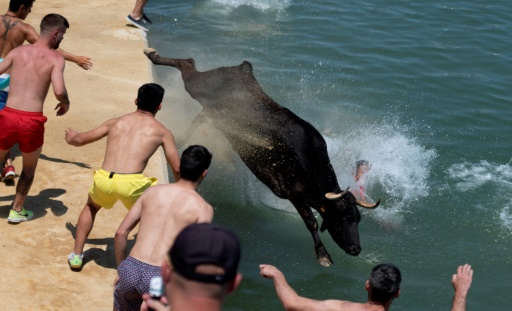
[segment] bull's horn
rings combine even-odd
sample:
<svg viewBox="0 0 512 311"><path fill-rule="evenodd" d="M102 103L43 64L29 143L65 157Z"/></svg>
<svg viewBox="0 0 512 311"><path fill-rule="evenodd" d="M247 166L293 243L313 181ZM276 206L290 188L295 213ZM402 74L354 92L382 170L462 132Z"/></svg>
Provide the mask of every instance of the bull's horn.
<svg viewBox="0 0 512 311"><path fill-rule="evenodd" d="M364 203L366 202L361 201L358 199L356 199L356 204L364 208L370 209L374 209L379 206L380 202L380 200L379 200L374 204Z"/></svg>
<svg viewBox="0 0 512 311"><path fill-rule="evenodd" d="M342 197L343 196L348 192L349 188L348 186L345 190L340 193L336 194L338 193L329 192L325 194L325 197L329 200L335 200Z"/></svg>

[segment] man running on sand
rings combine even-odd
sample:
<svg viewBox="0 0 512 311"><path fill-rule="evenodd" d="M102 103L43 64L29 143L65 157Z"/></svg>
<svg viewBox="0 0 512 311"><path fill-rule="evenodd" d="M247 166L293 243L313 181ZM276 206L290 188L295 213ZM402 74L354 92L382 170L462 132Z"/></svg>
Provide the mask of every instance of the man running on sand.
<svg viewBox="0 0 512 311"><path fill-rule="evenodd" d="M9 149L17 142L22 155L23 167L16 189L16 194L12 209L7 220L16 223L33 219L33 213L24 209L23 205L34 178L35 171L44 140L44 124L47 119L42 113L44 102L51 82L55 96L59 102L56 107L58 117L64 114L68 111L70 104L64 82L63 74L64 68L64 57L53 49L57 49L69 25L67 20L63 16L56 14L48 14L41 22L41 36L34 44L20 46L12 50L0 64L0 74L11 68L10 94L5 108L0 111L0 159L4 159Z"/></svg>
<svg viewBox="0 0 512 311"><path fill-rule="evenodd" d="M34 28L30 25L23 22L31 11L34 0L10 0L8 10L4 15L0 15L0 62L13 49L21 45L26 41L32 44L36 42L39 36ZM3 73L0 77L0 111L5 106L8 96L10 77L9 73ZM63 55L66 60L74 62L79 66L87 70L93 66L89 57L81 56L76 56L65 52L60 49L58 51ZM16 176L10 153L5 156L5 165L1 177L5 180L11 180Z"/></svg>
<svg viewBox="0 0 512 311"><path fill-rule="evenodd" d="M140 86L135 104L137 105L137 111L107 121L96 128L87 132L78 133L71 129L66 130L65 138L68 144L75 146L81 146L97 141L106 136L107 140L106 150L102 168L95 172L93 184L90 189L88 199L78 219L74 250L68 257L68 262L71 268L78 269L82 267L84 245L89 234L92 229L96 215L102 206L109 210L119 198L128 210L133 206L142 193L149 187L156 184L156 178L146 178L142 173L151 157L161 145L167 161L173 171L175 180L179 181L179 156L172 133L154 117L160 109L165 90L158 84L151 83Z"/></svg>
<svg viewBox="0 0 512 311"><path fill-rule="evenodd" d="M213 208L195 191L206 175L212 157L206 147L195 145L187 148L182 154L180 164L180 179L177 183L154 186L146 190L128 213L116 233L114 241L118 273L114 282L114 306L116 310L140 310L143 294L148 292L151 278L161 275L161 264L179 232L189 224L211 222L213 218ZM127 240L128 235L140 221L135 245L126 259Z"/></svg>

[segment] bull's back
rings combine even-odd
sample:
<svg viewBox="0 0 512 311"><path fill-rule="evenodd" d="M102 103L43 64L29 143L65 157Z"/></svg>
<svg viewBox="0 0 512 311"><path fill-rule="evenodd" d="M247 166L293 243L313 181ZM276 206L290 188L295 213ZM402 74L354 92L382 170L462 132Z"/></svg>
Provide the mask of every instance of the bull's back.
<svg viewBox="0 0 512 311"><path fill-rule="evenodd" d="M330 181L334 173L330 164L325 141L321 135L311 124L277 103L264 92L252 73L252 68L249 63L245 62L239 66L219 68L205 72L198 72L184 80L187 92L195 99L202 104L206 113L213 121L215 125L229 140L233 148L253 173L277 195L287 199L307 191L314 192L314 196L323 191L324 186L321 177L326 175Z"/></svg>

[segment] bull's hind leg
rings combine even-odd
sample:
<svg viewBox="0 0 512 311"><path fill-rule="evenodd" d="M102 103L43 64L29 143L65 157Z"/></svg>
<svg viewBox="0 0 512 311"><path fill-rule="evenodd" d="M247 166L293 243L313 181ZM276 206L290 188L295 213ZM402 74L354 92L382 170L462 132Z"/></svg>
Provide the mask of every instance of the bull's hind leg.
<svg viewBox="0 0 512 311"><path fill-rule="evenodd" d="M297 210L305 223L313 238L315 247L315 253L317 258L317 262L321 265L327 267L333 264L331 257L325 248L319 236L318 231L318 224L315 218L311 209L301 200L290 200Z"/></svg>

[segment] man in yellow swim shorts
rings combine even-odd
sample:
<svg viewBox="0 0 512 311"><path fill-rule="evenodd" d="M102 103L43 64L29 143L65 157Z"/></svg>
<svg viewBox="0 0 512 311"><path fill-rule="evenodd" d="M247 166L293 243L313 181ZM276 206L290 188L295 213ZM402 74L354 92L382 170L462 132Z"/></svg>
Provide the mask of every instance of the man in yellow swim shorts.
<svg viewBox="0 0 512 311"><path fill-rule="evenodd" d="M107 142L105 156L101 169L95 172L93 184L89 191L88 199L78 219L74 250L68 257L68 263L72 269L81 269L83 261L83 249L87 238L92 229L97 212L103 207L109 210L119 199L129 210L148 186L156 185L156 178L146 178L142 173L151 157L161 145L162 146L166 159L173 172L175 180L179 180L179 156L172 133L154 117L160 109L164 93L164 89L158 84L150 83L141 86L138 91L138 95L135 101L137 107L137 111L107 121L91 131L79 133L70 128L66 131L65 138L67 143L74 146L82 146L99 140L107 135Z"/></svg>

